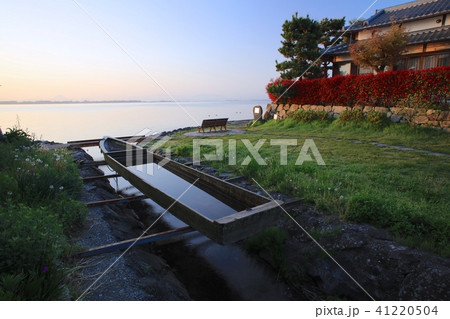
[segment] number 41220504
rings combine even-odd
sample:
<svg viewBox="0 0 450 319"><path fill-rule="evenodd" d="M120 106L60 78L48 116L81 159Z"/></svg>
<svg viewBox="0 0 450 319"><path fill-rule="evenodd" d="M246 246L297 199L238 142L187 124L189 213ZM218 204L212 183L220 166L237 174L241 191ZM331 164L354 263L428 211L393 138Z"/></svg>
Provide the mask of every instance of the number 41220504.
<svg viewBox="0 0 450 319"><path fill-rule="evenodd" d="M383 306L385 307L379 306L375 311L380 315L394 315L392 316L398 315L403 316L410 315L408 316L418 315L416 316L423 315L438 315L438 310L437 306Z"/></svg>

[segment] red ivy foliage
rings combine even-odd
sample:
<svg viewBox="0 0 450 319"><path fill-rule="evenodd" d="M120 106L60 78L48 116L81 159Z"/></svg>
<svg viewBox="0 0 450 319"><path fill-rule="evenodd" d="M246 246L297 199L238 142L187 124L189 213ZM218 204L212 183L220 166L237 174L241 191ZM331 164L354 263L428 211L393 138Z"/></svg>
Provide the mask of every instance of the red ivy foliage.
<svg viewBox="0 0 450 319"><path fill-rule="evenodd" d="M450 99L450 67L439 67L437 68L415 71L390 71L374 74L338 76L328 78L310 79L303 79L296 82L292 80L277 79L269 83L266 88L268 95L272 102L295 104L328 105L336 105L349 106L360 105L393 107L401 100L413 95L418 95L425 100L437 104L443 104L447 106ZM292 85L291 89L278 100L279 95Z"/></svg>

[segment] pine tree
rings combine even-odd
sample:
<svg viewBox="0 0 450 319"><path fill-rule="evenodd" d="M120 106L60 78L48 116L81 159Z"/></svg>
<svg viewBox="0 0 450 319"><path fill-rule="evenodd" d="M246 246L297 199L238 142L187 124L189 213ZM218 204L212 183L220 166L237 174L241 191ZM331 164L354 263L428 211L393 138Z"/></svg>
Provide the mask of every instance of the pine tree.
<svg viewBox="0 0 450 319"><path fill-rule="evenodd" d="M319 45L321 45L323 49L326 49L332 45L337 45L343 42L343 38L339 37L344 33L343 28L345 24L345 17L338 19L331 19L325 18L320 21L322 36L319 40ZM328 70L332 70L332 62L327 60L321 60L322 76L327 78Z"/></svg>
<svg viewBox="0 0 450 319"><path fill-rule="evenodd" d="M276 60L276 70L281 72L281 78L286 79L293 79L302 76L309 78L321 77L321 71L319 66L311 64L320 56L320 49L318 46L319 41L322 37L321 26L319 22L309 18L309 14L305 17L298 17L298 13L292 16L292 20L286 20L282 27L282 32L281 36L283 37L282 46L279 51L287 60L280 63Z"/></svg>

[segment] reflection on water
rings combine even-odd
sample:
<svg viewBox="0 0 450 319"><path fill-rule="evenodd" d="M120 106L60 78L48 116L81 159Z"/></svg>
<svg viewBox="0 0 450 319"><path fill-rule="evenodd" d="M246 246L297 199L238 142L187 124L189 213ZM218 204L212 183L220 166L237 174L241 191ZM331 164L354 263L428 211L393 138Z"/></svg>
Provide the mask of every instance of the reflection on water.
<svg viewBox="0 0 450 319"><path fill-rule="evenodd" d="M156 164L152 163L150 164L129 167L134 173L158 189L175 199L179 198L182 195L179 202L197 211L206 217L214 220L215 219L232 214L236 212L234 209L210 195L206 192L195 186L190 186L192 184Z"/></svg>
<svg viewBox="0 0 450 319"><path fill-rule="evenodd" d="M220 102L181 102L182 108L173 103L108 103L20 105L0 105L0 127L4 130L15 125L19 119L21 127L36 134L38 138L63 142L82 139L97 138L104 136L117 136L132 135L140 132L144 129L149 129L155 132L175 129L180 127L195 126L200 125L203 119L221 117L225 117L233 120L248 119L252 118L252 106L257 105L265 105L269 101L224 101Z"/></svg>

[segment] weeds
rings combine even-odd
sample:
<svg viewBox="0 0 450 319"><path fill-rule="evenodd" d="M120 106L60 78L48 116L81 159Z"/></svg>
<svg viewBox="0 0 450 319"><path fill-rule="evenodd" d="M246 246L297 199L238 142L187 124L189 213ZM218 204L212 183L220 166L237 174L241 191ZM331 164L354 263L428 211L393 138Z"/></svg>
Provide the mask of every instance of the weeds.
<svg viewBox="0 0 450 319"><path fill-rule="evenodd" d="M0 300L52 300L59 299L67 271L63 265L63 259L70 248L67 238L74 226L82 224L86 213L86 207L77 200L82 188L82 182L78 174L77 168L67 150L45 151L40 149L27 132L16 128L8 130L5 134L6 139L0 143L0 221Z"/></svg>
<svg viewBox="0 0 450 319"><path fill-rule="evenodd" d="M270 227L258 234L251 237L246 240L245 245L247 250L258 253L264 250L268 252L271 258L271 260L276 269L283 270L285 262L285 256L283 248L286 238L287 234L283 231L276 227Z"/></svg>

